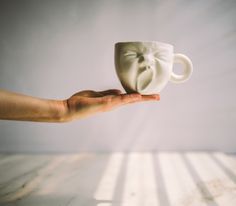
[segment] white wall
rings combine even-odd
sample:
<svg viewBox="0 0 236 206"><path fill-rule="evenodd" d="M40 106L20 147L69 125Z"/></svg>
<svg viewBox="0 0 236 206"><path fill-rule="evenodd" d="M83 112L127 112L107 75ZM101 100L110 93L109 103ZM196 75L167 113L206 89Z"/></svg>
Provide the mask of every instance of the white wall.
<svg viewBox="0 0 236 206"><path fill-rule="evenodd" d="M175 51L187 54L192 59L194 66L194 72L190 81L180 85L168 84L161 94L161 102L141 103L120 108L109 113L99 115L86 119L65 124L20 122L12 121L0 121L0 151L24 151L28 152L55 151L113 151L136 150L220 150L230 152L236 152L236 99L235 95L236 77L236 23L236 1L232 0L191 1L185 0L172 1L162 0L158 1L152 0L117 0L77 1L67 0L61 1L31 0L25 1L1 0L0 5L0 88L44 98L67 98L75 92L86 89L102 90L113 88L122 89L114 71L113 46L116 41L139 40L156 40L170 43L175 46Z"/></svg>

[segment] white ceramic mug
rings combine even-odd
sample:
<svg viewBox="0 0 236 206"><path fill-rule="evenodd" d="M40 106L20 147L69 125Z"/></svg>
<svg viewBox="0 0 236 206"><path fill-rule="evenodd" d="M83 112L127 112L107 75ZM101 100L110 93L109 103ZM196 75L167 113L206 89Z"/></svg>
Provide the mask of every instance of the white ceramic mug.
<svg viewBox="0 0 236 206"><path fill-rule="evenodd" d="M143 42L119 42L115 44L115 62L116 72L122 85L127 93L137 92L141 94L150 94L159 93L166 85L170 81L176 83L181 83L189 79L190 75L192 74L193 68L191 60L186 56L184 54L174 53L172 45L160 42L155 41L147 42ZM183 65L183 74L180 75L173 72L173 63L179 63Z"/></svg>

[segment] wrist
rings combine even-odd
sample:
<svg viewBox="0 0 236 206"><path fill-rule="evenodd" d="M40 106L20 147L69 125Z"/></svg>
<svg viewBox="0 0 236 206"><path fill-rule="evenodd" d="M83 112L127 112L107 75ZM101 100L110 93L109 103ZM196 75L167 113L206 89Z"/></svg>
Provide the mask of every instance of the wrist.
<svg viewBox="0 0 236 206"><path fill-rule="evenodd" d="M69 117L68 112L69 111L68 108L67 101L65 100L50 100L50 105L51 103L53 110L52 108L53 112L52 112L53 117L52 117L55 122L68 122L69 120L68 115Z"/></svg>

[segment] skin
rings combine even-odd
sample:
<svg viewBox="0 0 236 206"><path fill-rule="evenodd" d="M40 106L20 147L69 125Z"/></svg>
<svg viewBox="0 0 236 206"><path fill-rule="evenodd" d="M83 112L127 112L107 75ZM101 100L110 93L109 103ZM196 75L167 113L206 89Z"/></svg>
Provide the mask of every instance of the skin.
<svg viewBox="0 0 236 206"><path fill-rule="evenodd" d="M151 101L155 101L160 100L160 96L158 94L148 95L142 95L137 93L127 94L122 94L120 90L113 89L111 90L101 91L97 91L87 90L81 91L73 95L69 98L64 100L57 100L43 99L24 95L2 90L0 90L0 119L7 120L35 121L38 122L68 122L74 120L88 117L94 115L98 113L105 112L112 110L121 106L129 104L138 102Z"/></svg>

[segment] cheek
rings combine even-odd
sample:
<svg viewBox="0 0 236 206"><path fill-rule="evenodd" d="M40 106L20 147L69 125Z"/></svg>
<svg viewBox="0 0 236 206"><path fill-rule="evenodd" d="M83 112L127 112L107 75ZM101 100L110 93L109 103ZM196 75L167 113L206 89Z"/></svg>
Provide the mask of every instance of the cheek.
<svg viewBox="0 0 236 206"><path fill-rule="evenodd" d="M155 68L158 76L159 75L163 75L165 76L170 74L171 68L171 64L169 62L159 61L157 63L156 61Z"/></svg>
<svg viewBox="0 0 236 206"><path fill-rule="evenodd" d="M127 71L127 72L132 70L136 70L134 69L137 68L138 63L136 59L121 59L120 61L120 65L122 69Z"/></svg>

